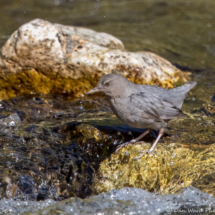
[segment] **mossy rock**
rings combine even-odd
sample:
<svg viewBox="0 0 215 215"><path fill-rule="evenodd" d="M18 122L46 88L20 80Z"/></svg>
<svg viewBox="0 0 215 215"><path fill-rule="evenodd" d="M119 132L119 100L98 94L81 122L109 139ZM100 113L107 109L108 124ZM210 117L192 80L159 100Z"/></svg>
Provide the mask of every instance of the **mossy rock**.
<svg viewBox="0 0 215 215"><path fill-rule="evenodd" d="M204 192L214 194L215 190L215 185L214 181L215 177L215 159L214 155L215 151L215 143L205 149L200 148L193 150L182 144L178 144L174 143L166 145L164 144L159 144L153 156L145 155L138 160L133 159L139 155L138 151L149 149L150 145L145 143L144 143L134 145L125 147L120 150L118 154L112 154L111 157L102 162L97 175L97 188L99 193L109 191L112 189L119 189L123 187L135 187L150 191L166 194L176 193L186 186L193 186Z"/></svg>

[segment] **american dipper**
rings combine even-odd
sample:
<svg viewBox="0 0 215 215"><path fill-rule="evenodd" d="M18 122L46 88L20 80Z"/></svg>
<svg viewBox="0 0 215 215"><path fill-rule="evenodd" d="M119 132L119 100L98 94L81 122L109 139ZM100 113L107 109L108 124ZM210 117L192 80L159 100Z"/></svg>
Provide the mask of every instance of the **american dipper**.
<svg viewBox="0 0 215 215"><path fill-rule="evenodd" d="M150 132L150 129L159 129L159 134L156 140L150 149L145 151L134 159L138 159L146 153L152 154L159 140L162 136L165 128L169 120L174 119L181 117L186 116L180 109L181 109L186 93L191 89L198 83L194 82L189 82L179 87L171 89L170 90L156 86L135 84L127 80L124 76L117 74L108 74L101 77L96 87L86 94L97 92L102 92L108 96L110 101L111 108L114 114L124 123L132 127L141 128L148 128L145 132L135 139L120 145L117 149L116 152L122 147L130 144L134 144L143 137Z"/></svg>

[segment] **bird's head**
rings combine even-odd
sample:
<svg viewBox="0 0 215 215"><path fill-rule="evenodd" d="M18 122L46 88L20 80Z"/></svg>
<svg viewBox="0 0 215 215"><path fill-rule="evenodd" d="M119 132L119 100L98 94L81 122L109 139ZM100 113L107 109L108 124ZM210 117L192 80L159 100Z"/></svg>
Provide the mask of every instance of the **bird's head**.
<svg viewBox="0 0 215 215"><path fill-rule="evenodd" d="M110 97L116 97L122 93L125 88L126 84L128 81L124 76L117 74L109 74L101 77L98 83L95 88L94 88L86 94L90 94L96 92L101 92Z"/></svg>

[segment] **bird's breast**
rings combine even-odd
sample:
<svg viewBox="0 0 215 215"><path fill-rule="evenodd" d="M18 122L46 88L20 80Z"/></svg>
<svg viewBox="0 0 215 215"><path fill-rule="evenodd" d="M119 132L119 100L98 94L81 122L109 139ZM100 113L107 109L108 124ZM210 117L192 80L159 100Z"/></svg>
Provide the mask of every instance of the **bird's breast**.
<svg viewBox="0 0 215 215"><path fill-rule="evenodd" d="M111 108L114 114L122 121L126 118L131 114L128 108L127 107L127 103L126 99L122 98L121 99L117 98L115 98L110 100Z"/></svg>
<svg viewBox="0 0 215 215"><path fill-rule="evenodd" d="M137 123L138 119L137 115L137 111L135 107L130 104L130 100L127 98L114 98L116 99L111 99L111 108L114 114L124 123L129 125L133 125L133 123Z"/></svg>

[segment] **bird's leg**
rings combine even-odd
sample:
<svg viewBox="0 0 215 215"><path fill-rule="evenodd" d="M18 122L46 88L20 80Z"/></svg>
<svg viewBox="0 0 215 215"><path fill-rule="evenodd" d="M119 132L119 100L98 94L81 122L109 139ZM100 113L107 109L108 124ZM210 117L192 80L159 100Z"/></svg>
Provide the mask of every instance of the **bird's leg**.
<svg viewBox="0 0 215 215"><path fill-rule="evenodd" d="M147 130L142 134L138 137L134 139L133 139L129 142L124 143L118 146L115 152L117 153L121 148L130 144L133 144L140 140L142 138L150 132L150 129Z"/></svg>
<svg viewBox="0 0 215 215"><path fill-rule="evenodd" d="M129 142L134 143L140 140L141 139L150 132L150 129L147 129L145 132L136 138L131 140L131 141Z"/></svg>
<svg viewBox="0 0 215 215"><path fill-rule="evenodd" d="M133 158L136 160L140 158L146 154L146 153L151 154L153 154L154 150L156 146L156 145L162 136L163 136L164 132L164 128L161 128L159 132L159 134L156 140L150 149L145 151L142 151L143 153L139 155L140 156Z"/></svg>

